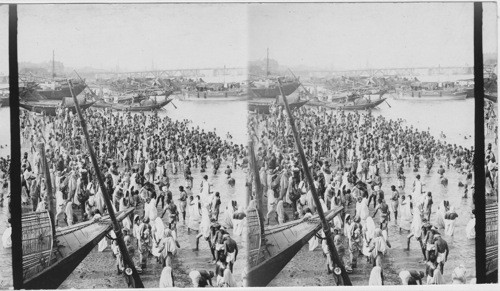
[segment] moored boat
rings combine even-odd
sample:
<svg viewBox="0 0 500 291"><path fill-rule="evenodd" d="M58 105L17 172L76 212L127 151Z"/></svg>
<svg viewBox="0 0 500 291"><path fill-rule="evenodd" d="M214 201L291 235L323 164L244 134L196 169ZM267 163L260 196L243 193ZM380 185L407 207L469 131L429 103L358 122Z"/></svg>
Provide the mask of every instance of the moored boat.
<svg viewBox="0 0 500 291"><path fill-rule="evenodd" d="M68 85L63 85L54 89L37 89L36 91L47 99L50 100L61 100L66 97L70 97L72 96ZM74 84L73 87L73 93L77 96L86 88L85 84L78 83L80 84Z"/></svg>
<svg viewBox="0 0 500 291"><path fill-rule="evenodd" d="M331 109L348 110L363 110L372 109L383 103L386 99L387 98L383 98L378 100L372 101L358 101L355 103L336 103L317 101L310 104L308 102L308 105L313 106L317 106L326 107Z"/></svg>
<svg viewBox="0 0 500 291"><path fill-rule="evenodd" d="M136 103L129 105L117 103L108 103L104 101L100 101L96 102L94 106L98 108L109 108L113 110L120 111L130 111L132 112L151 111L160 109L170 103L173 99L166 99L160 102L155 102L151 100L147 100Z"/></svg>
<svg viewBox="0 0 500 291"><path fill-rule="evenodd" d="M248 102L248 110L251 111L262 114L269 114L271 110L271 107L277 107L284 106L281 104L276 104L275 100L270 101L264 100L251 100L249 101ZM299 101L289 103L290 108L293 109L298 108L304 105L309 101L307 100L297 100Z"/></svg>
<svg viewBox="0 0 500 291"><path fill-rule="evenodd" d="M9 106L10 104L10 100L9 96L4 96L0 97L0 106L5 107Z"/></svg>
<svg viewBox="0 0 500 291"><path fill-rule="evenodd" d="M497 103L498 99L497 93L491 93L487 94L485 93L484 97L488 100L493 102L496 103Z"/></svg>
<svg viewBox="0 0 500 291"><path fill-rule="evenodd" d="M57 229L53 235L52 224L48 211L24 214L22 218L23 234L22 248L23 250L23 289L56 289L73 271L80 263L105 236L113 229L113 225L108 215L98 220L83 222L70 226ZM117 220L120 221L132 213L135 208L129 208L117 214Z"/></svg>
<svg viewBox="0 0 500 291"><path fill-rule="evenodd" d="M248 97L248 91L239 89L241 90L210 91L184 91L179 94L179 100L186 101L229 101L246 100Z"/></svg>
<svg viewBox="0 0 500 291"><path fill-rule="evenodd" d="M259 98L276 98L276 97L281 95L279 88L279 86L275 83L273 83L266 86L254 87L251 86L249 89L251 93L251 95L256 97ZM300 85L300 83L296 81L291 81L293 82L287 82L282 85L282 89L285 96L287 96L295 92Z"/></svg>
<svg viewBox="0 0 500 291"><path fill-rule="evenodd" d="M461 100L465 100L467 96L467 91L460 92L438 91L440 90L432 91L427 91L421 90L423 91L411 91L411 93L405 94L400 93L395 95L394 99L400 100L421 101L440 101Z"/></svg>
<svg viewBox="0 0 500 291"><path fill-rule="evenodd" d="M475 93L474 89L475 91L474 87L470 88L466 88L465 91L467 95L466 94L466 98L473 98L475 97Z"/></svg>
<svg viewBox="0 0 500 291"><path fill-rule="evenodd" d="M33 112L40 113L44 113L45 115L56 116L58 108L67 109L75 114L76 111L75 106L71 98L65 98L61 101L51 100L27 101L20 101L20 107ZM80 106L84 110L92 106L95 102L87 102L83 97Z"/></svg>
<svg viewBox="0 0 500 291"><path fill-rule="evenodd" d="M258 287L262 287L267 286L298 252L317 232L321 230L322 225L317 215L307 220L295 220L286 223L265 228L262 234L260 232L260 223L258 213L255 209L249 209L247 217L247 223L249 231L248 256L248 261L249 269L247 273L247 286ZM327 221L331 221L335 216L341 213L343 207L337 207L325 213L325 217Z"/></svg>

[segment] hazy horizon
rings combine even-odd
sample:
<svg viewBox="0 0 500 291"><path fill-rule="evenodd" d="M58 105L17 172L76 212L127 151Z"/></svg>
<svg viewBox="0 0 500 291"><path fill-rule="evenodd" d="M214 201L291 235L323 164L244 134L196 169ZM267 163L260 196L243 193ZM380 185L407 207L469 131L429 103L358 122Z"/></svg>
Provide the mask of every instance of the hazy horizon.
<svg viewBox="0 0 500 291"><path fill-rule="evenodd" d="M91 67L97 69L114 70L118 67L123 72L151 70L154 64L154 69L196 69L216 67L247 67L249 61L261 60L266 57L266 48L270 49L270 58L287 67L304 67L335 70L402 67L473 66L473 3L268 3L260 4L219 3L215 4L58 4L18 5L19 33L18 38L19 62L45 63L51 61L53 49L56 60L71 68ZM497 3L483 3L484 54L497 53ZM0 38L6 40L0 43L0 74L8 74L8 25L0 30ZM8 24L8 6L3 4L0 8L0 22Z"/></svg>
<svg viewBox="0 0 500 291"><path fill-rule="evenodd" d="M249 43L251 43L249 60L255 61L266 57L266 48L270 49L270 57L287 66L309 66L321 68L338 69L387 68L454 66L473 66L473 3L468 3L301 3L284 5L278 4L250 4L249 17L253 24L250 28ZM483 53L497 53L496 3L483 3Z"/></svg>

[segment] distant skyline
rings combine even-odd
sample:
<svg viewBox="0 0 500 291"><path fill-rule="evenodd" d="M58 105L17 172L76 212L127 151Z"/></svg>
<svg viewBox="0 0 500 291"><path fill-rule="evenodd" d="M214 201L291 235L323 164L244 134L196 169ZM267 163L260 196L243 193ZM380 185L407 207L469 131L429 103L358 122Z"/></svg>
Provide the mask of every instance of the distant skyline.
<svg viewBox="0 0 500 291"><path fill-rule="evenodd" d="M270 57L283 66L338 70L393 67L454 66L473 66L473 3L344 3L186 4L66 4L18 5L19 31L19 61L24 62L42 63L51 61L53 49L57 60L67 67L80 68L89 67L106 70L137 71L156 69L173 69L223 67L246 67L249 61L265 59L268 46L270 50ZM484 54L497 54L498 36L496 3L483 3L484 38ZM8 6L0 4L0 74L8 74Z"/></svg>

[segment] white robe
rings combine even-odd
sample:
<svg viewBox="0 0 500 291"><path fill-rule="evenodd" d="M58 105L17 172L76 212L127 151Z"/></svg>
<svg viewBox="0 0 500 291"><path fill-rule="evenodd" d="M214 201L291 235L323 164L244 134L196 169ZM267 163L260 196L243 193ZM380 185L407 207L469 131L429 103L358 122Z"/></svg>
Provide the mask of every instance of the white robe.
<svg viewBox="0 0 500 291"><path fill-rule="evenodd" d="M436 226L438 229L446 227L445 226L444 219L446 212L445 206L444 205L444 201L443 201L439 204L438 209L436 215Z"/></svg>
<svg viewBox="0 0 500 291"><path fill-rule="evenodd" d="M201 218L200 213L198 206L198 199L194 199L188 207L188 227L191 229L195 230L199 230L200 222Z"/></svg>
<svg viewBox="0 0 500 291"><path fill-rule="evenodd" d="M466 227L466 235L467 239L475 239L476 235L475 228L476 220L474 216L468 223Z"/></svg>
<svg viewBox="0 0 500 291"><path fill-rule="evenodd" d="M12 228L10 227L8 227L4 232L2 236L2 242L3 248L7 249L12 247L12 242L11 238Z"/></svg>
<svg viewBox="0 0 500 291"><path fill-rule="evenodd" d="M164 267L161 273L161 275L159 283L159 288L166 288L173 287L173 281L172 272L172 268L168 266Z"/></svg>
<svg viewBox="0 0 500 291"><path fill-rule="evenodd" d="M210 235L210 224L211 226L209 211L206 207L202 207L202 211L200 227L200 233L202 234L204 238L208 238Z"/></svg>
<svg viewBox="0 0 500 291"><path fill-rule="evenodd" d="M376 266L372 268L369 279L369 286L373 286L382 285L382 276L381 278L382 271L381 267L377 266Z"/></svg>
<svg viewBox="0 0 500 291"><path fill-rule="evenodd" d="M230 200L227 205L224 212L222 222L222 226L223 226L227 229L233 228L233 221L234 209L232 205L232 200Z"/></svg>
<svg viewBox="0 0 500 291"><path fill-rule="evenodd" d="M372 217L370 216L367 217L366 222L364 229L364 230L366 234L366 239L363 245L363 247L362 251L365 256L370 256L370 254L371 254L369 250L370 246L369 246L368 242L374 238L375 224Z"/></svg>
<svg viewBox="0 0 500 291"><path fill-rule="evenodd" d="M409 230L411 229L411 225L412 217L410 206L410 202L407 198L403 203L402 205L400 202L400 208L399 212L400 216L400 219L398 219L398 223L400 228L405 230Z"/></svg>

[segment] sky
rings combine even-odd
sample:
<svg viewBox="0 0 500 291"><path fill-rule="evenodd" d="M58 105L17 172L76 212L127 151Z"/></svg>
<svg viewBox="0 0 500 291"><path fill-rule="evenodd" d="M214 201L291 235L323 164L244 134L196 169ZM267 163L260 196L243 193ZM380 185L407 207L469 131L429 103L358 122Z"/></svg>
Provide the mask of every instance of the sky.
<svg viewBox="0 0 500 291"><path fill-rule="evenodd" d="M8 55L8 5L0 5L0 76L8 75L9 68Z"/></svg>
<svg viewBox="0 0 500 291"><path fill-rule="evenodd" d="M265 4L120 4L20 5L18 9L19 25L19 60L38 63L51 61L53 49L56 59L68 67L81 68L86 66L110 70L119 67L121 71L150 70L153 65L155 69L202 68L218 67L245 67L248 60L264 59L268 47L270 51L270 57L277 60L281 65L293 67L303 65L325 69L342 69L447 66L473 66L473 3L319 3ZM495 3L484 3L484 53L497 53L497 8ZM0 7L0 74L8 73L8 14L7 5Z"/></svg>
<svg viewBox="0 0 500 291"><path fill-rule="evenodd" d="M227 67L245 67L247 62L246 13L244 4L172 4L134 5L112 4L72 5L35 5L19 6L18 12L19 20L19 61L41 62L51 60L54 49L56 61L62 61L65 66L78 67L88 66L107 69L119 67L121 71L150 70L154 64L155 69L165 69Z"/></svg>
<svg viewBox="0 0 500 291"><path fill-rule="evenodd" d="M303 3L299 4L250 4L248 18L252 20L249 30L250 60L266 58L266 48L270 49L270 58L276 59L280 64L291 66L303 65L324 68L351 69L366 68L385 68L455 66L473 65L473 3ZM490 35L484 46L484 52L496 52L496 6L492 4L485 8L485 33Z"/></svg>

